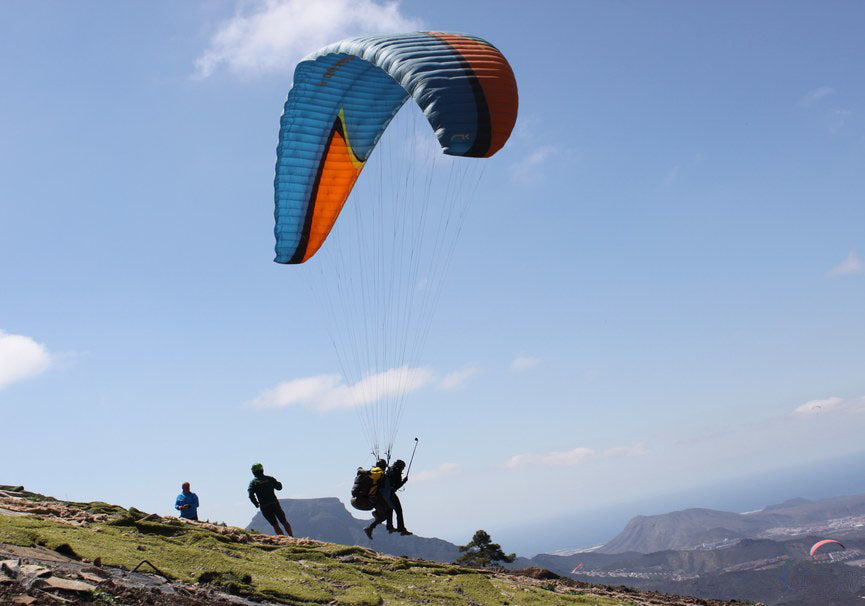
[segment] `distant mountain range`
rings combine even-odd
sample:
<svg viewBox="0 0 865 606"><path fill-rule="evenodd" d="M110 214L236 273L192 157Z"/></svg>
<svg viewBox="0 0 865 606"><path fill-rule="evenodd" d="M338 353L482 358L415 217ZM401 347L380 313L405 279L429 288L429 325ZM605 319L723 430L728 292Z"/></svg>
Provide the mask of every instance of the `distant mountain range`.
<svg viewBox="0 0 865 606"><path fill-rule="evenodd" d="M645 554L634 552L610 554L596 552L577 554L570 556L540 555L530 559L519 558L512 566L518 567L535 566L548 569L564 576L596 584L620 585L705 598L762 602L768 606L820 606L865 604L861 597L865 594L865 531L860 530L856 536L849 535L844 538L846 550L811 558L808 553L811 545L823 535L801 537L780 541L768 539L742 539L726 546L696 550L666 550Z"/></svg>
<svg viewBox="0 0 865 606"><path fill-rule="evenodd" d="M541 554L530 559L518 559L513 566L539 566L576 579L596 583L617 584L698 597L760 601L769 606L846 606L865 603L865 494L813 501L797 498L753 512L743 514L703 509L691 509L653 516L636 516L619 535L604 545L591 551L566 555ZM845 543L846 550L810 557L809 548L820 538L835 538Z"/></svg>
<svg viewBox="0 0 865 606"><path fill-rule="evenodd" d="M638 516L632 519L618 536L601 547L597 551L611 554L629 552L648 553L671 549L687 550L709 548L745 538L784 538L823 532L840 533L865 527L865 494L813 501L794 499L753 512L742 514L704 509L691 509L653 516Z"/></svg>

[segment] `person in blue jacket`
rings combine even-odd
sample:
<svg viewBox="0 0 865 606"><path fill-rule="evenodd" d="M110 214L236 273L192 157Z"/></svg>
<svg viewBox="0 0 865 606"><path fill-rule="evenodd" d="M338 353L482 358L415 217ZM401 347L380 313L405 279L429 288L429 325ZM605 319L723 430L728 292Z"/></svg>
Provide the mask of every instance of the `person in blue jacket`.
<svg viewBox="0 0 865 606"><path fill-rule="evenodd" d="M197 510L199 506L199 500L196 494L190 491L190 483L185 481L182 485L182 491L178 496L176 500L175 507L180 513L180 517L192 520L198 520Z"/></svg>

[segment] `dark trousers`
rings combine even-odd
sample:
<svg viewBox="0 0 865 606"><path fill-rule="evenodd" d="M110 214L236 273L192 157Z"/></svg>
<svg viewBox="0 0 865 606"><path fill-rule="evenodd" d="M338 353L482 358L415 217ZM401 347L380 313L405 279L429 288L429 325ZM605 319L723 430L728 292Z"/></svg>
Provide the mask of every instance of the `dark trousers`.
<svg viewBox="0 0 865 606"><path fill-rule="evenodd" d="M388 519L390 514L390 509L387 503L381 494L375 494L375 507L373 511L373 515L374 519L370 527L374 527ZM391 525L388 522L388 527Z"/></svg>
<svg viewBox="0 0 865 606"><path fill-rule="evenodd" d="M278 502L261 505L260 510L267 521L273 526L277 526L277 520L283 523L284 526L289 526L283 510Z"/></svg>
<svg viewBox="0 0 865 606"><path fill-rule="evenodd" d="M393 527L393 513L396 512L397 522L397 530L405 530L402 506L398 496L395 492L390 495L388 500L390 506L388 512L387 528L392 529Z"/></svg>

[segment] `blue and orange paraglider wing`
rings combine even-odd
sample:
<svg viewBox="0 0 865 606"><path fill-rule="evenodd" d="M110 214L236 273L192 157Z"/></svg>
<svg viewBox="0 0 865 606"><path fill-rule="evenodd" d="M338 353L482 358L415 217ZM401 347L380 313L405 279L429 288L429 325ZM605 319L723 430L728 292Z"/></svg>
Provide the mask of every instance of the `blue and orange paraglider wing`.
<svg viewBox="0 0 865 606"><path fill-rule="evenodd" d="M516 83L510 65L497 49L480 38L459 34L435 33L414 33L351 39L333 44L304 59L297 67L281 121L275 178L276 262L301 263L312 257L328 236L365 163L388 124L410 95L417 103L429 120L445 154L480 158L492 156L505 144L515 124L518 102Z"/></svg>

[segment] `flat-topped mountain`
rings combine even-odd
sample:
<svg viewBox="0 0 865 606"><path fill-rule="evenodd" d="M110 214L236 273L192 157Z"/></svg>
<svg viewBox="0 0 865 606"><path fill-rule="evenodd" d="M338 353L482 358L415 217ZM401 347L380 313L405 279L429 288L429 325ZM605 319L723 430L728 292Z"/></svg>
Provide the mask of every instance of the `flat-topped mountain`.
<svg viewBox="0 0 865 606"><path fill-rule="evenodd" d="M416 536L402 536L397 533L389 534L383 524L375 529L373 542L369 540L362 530L372 519L359 520L352 516L341 501L333 496L325 498L295 499L279 499L296 537L305 537L327 542L368 547L382 553L443 562L452 562L460 555L457 546L441 539ZM245 528L265 534L274 534L272 529L259 510Z"/></svg>
<svg viewBox="0 0 865 606"><path fill-rule="evenodd" d="M650 516L638 516L632 519L621 533L597 551L611 554L629 552L649 553L670 549L690 549L700 546L708 541L722 541L727 538L731 540L755 535L766 528L765 521L741 514L697 508Z"/></svg>

